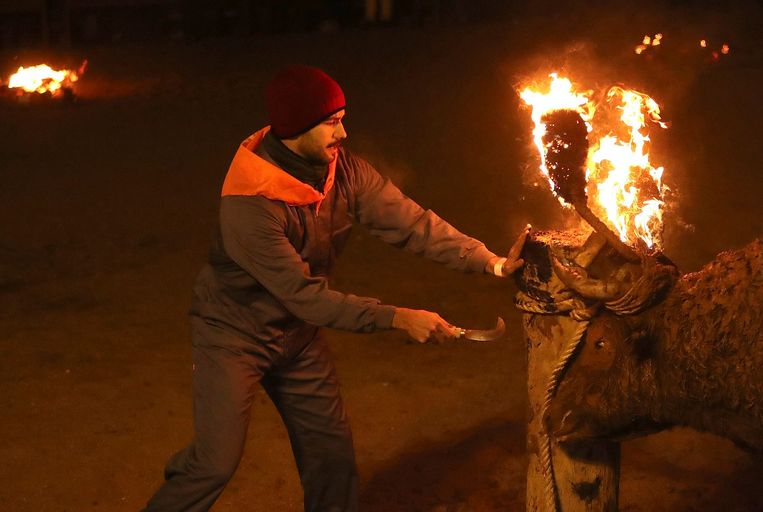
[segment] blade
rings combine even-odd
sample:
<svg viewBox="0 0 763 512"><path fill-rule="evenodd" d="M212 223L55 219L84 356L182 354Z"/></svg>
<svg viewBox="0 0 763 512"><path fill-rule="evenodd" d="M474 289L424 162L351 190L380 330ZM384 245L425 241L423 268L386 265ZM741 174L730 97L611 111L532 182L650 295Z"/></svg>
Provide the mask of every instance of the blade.
<svg viewBox="0 0 763 512"><path fill-rule="evenodd" d="M497 318L496 328L489 330L467 329L461 331L461 337L471 340L483 342L494 341L502 337L505 332L505 321L500 317Z"/></svg>

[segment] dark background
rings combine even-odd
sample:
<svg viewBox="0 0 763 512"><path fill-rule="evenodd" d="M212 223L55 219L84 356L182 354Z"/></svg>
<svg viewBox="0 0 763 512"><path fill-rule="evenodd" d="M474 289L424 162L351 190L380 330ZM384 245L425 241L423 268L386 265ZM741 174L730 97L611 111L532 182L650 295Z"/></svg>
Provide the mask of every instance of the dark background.
<svg viewBox="0 0 763 512"><path fill-rule="evenodd" d="M576 223L538 183L529 114L520 104L515 88L556 69L596 92L618 82L648 93L661 104L670 129L653 131L652 161L663 166L674 199L666 218L666 253L685 271L695 271L721 251L741 247L763 232L761 167L763 55L760 2L648 2L635 6L624 3L445 1L397 2L390 21L366 21L362 2L0 2L0 78L4 80L19 66L42 63L71 68L90 62L71 102L38 99L24 103L7 94L0 97L0 483L0 511L138 510L160 482L164 461L191 438L190 351L186 323L192 281L205 258L224 172L240 140L267 123L261 101L264 84L282 64L300 62L322 67L342 84L347 96L347 146L366 158L421 203L501 254L527 221L540 229L563 229ZM361 335L328 330L326 335L335 353L358 452L364 511L473 511L520 510L524 506L525 352L510 280L458 274L381 244L358 228L340 262L333 285L340 290L377 297L389 304L435 310L455 324L486 328L499 314L509 323L507 339L490 344L417 345L396 331ZM761 463L719 438L680 429L623 444L621 509L629 511L762 510ZM285 431L264 392L258 394L244 460L215 510L301 511L301 494ZM662 46L637 56L633 50L645 34L664 33ZM715 60L711 51L729 43L731 52Z"/></svg>

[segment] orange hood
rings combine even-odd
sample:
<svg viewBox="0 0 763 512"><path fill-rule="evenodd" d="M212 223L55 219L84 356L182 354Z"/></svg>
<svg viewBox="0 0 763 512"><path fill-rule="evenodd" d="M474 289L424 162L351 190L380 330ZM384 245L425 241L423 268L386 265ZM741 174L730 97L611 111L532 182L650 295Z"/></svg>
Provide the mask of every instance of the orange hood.
<svg viewBox="0 0 763 512"><path fill-rule="evenodd" d="M254 153L254 152L270 129L268 125L247 138L239 147L232 161L224 181L221 196L240 195L260 195L272 200L282 201L288 204L301 206L317 203L318 207L333 186L336 166L336 159L329 164L329 168L323 193L319 192L311 186L298 180L280 168L272 164Z"/></svg>

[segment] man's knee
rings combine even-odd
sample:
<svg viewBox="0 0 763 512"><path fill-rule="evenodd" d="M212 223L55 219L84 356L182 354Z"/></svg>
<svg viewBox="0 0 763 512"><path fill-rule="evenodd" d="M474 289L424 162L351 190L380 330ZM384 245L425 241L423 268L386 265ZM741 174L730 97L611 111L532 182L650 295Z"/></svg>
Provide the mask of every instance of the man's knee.
<svg viewBox="0 0 763 512"><path fill-rule="evenodd" d="M233 476L237 468L237 464L232 466L217 466L209 468L205 474L206 479L215 487L228 485L227 484Z"/></svg>
<svg viewBox="0 0 763 512"><path fill-rule="evenodd" d="M220 486L225 486L235 473L238 467L242 453L216 453L205 457L201 457L197 462L200 476L210 482Z"/></svg>
<svg viewBox="0 0 763 512"><path fill-rule="evenodd" d="M169 481L176 475L184 475L192 480L206 482L209 487L225 486L234 474L239 464L241 453L223 450L216 453L200 453L193 445L172 458L165 471L165 476Z"/></svg>

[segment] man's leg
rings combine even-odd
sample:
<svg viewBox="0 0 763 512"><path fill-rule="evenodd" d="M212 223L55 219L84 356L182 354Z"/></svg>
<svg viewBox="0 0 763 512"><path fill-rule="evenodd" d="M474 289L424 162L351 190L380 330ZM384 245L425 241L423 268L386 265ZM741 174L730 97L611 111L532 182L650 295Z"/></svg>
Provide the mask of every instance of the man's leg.
<svg viewBox="0 0 763 512"><path fill-rule="evenodd" d="M287 428L303 487L306 512L355 512L358 508L357 472L351 434L341 398L335 368L327 347L321 337L317 337L289 362L278 368L262 380L262 384L278 409Z"/></svg>
<svg viewBox="0 0 763 512"><path fill-rule="evenodd" d="M194 369L193 380L195 438L190 445L173 456L165 468L165 483L150 500L144 512L196 512L207 511L219 496L237 468L243 450L249 419L255 384L261 379L264 362L254 354L244 352L241 348L249 344L216 327L194 318L192 322L193 354Z"/></svg>

